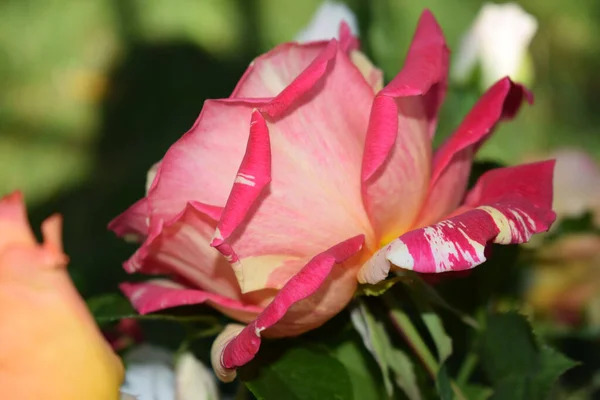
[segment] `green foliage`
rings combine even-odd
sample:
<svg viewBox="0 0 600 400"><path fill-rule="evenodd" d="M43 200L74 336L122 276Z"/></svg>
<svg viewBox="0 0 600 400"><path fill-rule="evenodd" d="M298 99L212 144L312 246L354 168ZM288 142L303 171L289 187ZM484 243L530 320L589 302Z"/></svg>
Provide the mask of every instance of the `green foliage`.
<svg viewBox="0 0 600 400"><path fill-rule="evenodd" d="M311 334L299 338L279 340L265 340L261 346L261 350L255 359L239 370L239 377L259 400L282 399L333 399L346 400L372 398L385 398L385 390L376 364L364 348L359 336L350 328L347 314L345 313Z"/></svg>
<svg viewBox="0 0 600 400"><path fill-rule="evenodd" d="M379 319L372 313L364 302L356 302L351 311L351 318L354 326L361 336L365 347L372 355L377 362L383 377L385 387L388 396L393 396L394 390L390 377L390 372L394 377L394 381L398 387L402 389L409 400L421 400L421 393L417 381L412 361L406 353L400 349L394 346L383 321Z"/></svg>
<svg viewBox="0 0 600 400"><path fill-rule="evenodd" d="M215 326L219 324L219 318L213 315L207 314L196 315L180 314L174 311L178 309L172 309L165 312L148 314L142 315L137 313L126 298L118 294L107 294L91 298L87 301L87 305L96 322L101 326L123 319L130 318L141 320L172 321L183 323L201 323Z"/></svg>
<svg viewBox="0 0 600 400"><path fill-rule="evenodd" d="M523 316L515 313L489 315L486 321L486 326L480 337L479 353L482 366L494 389L493 399L530 400L545 399L556 380L560 375L577 364L563 355L545 345L539 344L533 333L529 324Z"/></svg>
<svg viewBox="0 0 600 400"><path fill-rule="evenodd" d="M350 375L344 366L327 347L314 344L297 344L282 350L278 359L262 366L259 375L253 376L248 366L240 370L240 377L259 400L279 399L302 400L314 400L326 398L340 400L350 400L354 399ZM274 354L276 349L272 346L269 353ZM255 367L259 361L250 364Z"/></svg>
<svg viewBox="0 0 600 400"><path fill-rule="evenodd" d="M397 276L392 278L383 280L375 284L360 284L357 290L355 295L356 297L363 296L379 296L383 294L397 283L404 279L401 277Z"/></svg>
<svg viewBox="0 0 600 400"><path fill-rule="evenodd" d="M448 375L447 370L444 366L438 371L435 382L437 391L439 396L441 400L453 400L454 396L452 388L452 384Z"/></svg>

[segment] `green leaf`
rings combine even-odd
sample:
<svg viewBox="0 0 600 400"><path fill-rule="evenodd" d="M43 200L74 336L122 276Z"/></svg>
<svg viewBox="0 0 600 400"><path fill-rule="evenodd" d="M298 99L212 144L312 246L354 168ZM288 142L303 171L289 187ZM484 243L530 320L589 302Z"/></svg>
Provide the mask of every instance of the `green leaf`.
<svg viewBox="0 0 600 400"><path fill-rule="evenodd" d="M107 294L98 296L88 299L87 304L88 308L96 321L100 326L126 318L130 318L144 320L154 320L175 321L183 323L202 323L212 325L219 325L219 319L212 315L179 315L160 313L141 315L134 310L130 303L124 296L117 294Z"/></svg>
<svg viewBox="0 0 600 400"><path fill-rule="evenodd" d="M268 351L261 350L253 361L239 369L239 376L258 400L318 400L322 399L349 400L355 399L353 392L353 385L347 369L326 346L291 340L280 340L269 344Z"/></svg>
<svg viewBox="0 0 600 400"><path fill-rule="evenodd" d="M386 394L385 388L381 384L382 375L378 373L378 366L371 356L366 350L357 334L351 330L353 338L343 341L333 350L336 357L346 368L348 374L351 379L354 399L385 398Z"/></svg>
<svg viewBox="0 0 600 400"><path fill-rule="evenodd" d="M439 396L441 400L453 400L454 398L453 391L450 378L449 378L446 367L442 366L438 372L436 378L435 382L437 391Z"/></svg>
<svg viewBox="0 0 600 400"><path fill-rule="evenodd" d="M568 358L561 353L546 345L540 346L539 369L534 378L534 382L539 391L541 397L546 397L544 395L550 391L555 381L566 371L578 365L578 363Z"/></svg>
<svg viewBox="0 0 600 400"><path fill-rule="evenodd" d="M365 346L376 361L381 371L388 396L392 396L394 390L390 376L390 371L394 372L394 381L404 392L410 400L417 400L421 399L421 394L418 387L412 361L404 352L397 348L394 348L382 321L378 320L370 311L364 302L357 301L351 311L351 319L356 330L362 338Z"/></svg>
<svg viewBox="0 0 600 400"><path fill-rule="evenodd" d="M410 400L418 400L422 398L422 396L418 385L413 363L409 356L404 352L396 348L392 348L389 352L389 359L388 357L389 366L394 374L394 379L396 383L404 392Z"/></svg>
<svg viewBox="0 0 600 400"><path fill-rule="evenodd" d="M554 350L544 345L540 346L525 318L517 313L496 314L488 316L487 325L480 338L480 360L487 375L493 386L493 399L529 400L544 399L547 395L558 377L567 370L574 367L576 363Z"/></svg>
<svg viewBox="0 0 600 400"><path fill-rule="evenodd" d="M437 349L438 359L441 365L452 353L452 341L446 332L439 316L429 307L423 305L419 307L421 317L431 336Z"/></svg>
<svg viewBox="0 0 600 400"><path fill-rule="evenodd" d="M381 371L388 396L393 395L393 388L391 380L389 376L389 366L387 353L391 347L391 343L383 326L370 312L364 302L357 301L354 305L350 312L351 320L356 330L362 338L366 349L370 352L377 363Z"/></svg>
<svg viewBox="0 0 600 400"><path fill-rule="evenodd" d="M492 395L494 391L490 388L485 386L474 384L468 384L460 387L461 390L465 397L470 400L488 400Z"/></svg>
<svg viewBox="0 0 600 400"><path fill-rule="evenodd" d="M321 327L299 337L287 339L263 341L261 348L254 360L239 370L240 377L258 399L317 399L321 398L344 399L383 399L387 397L378 366L364 346L361 338L351 325L348 313L344 311Z"/></svg>
<svg viewBox="0 0 600 400"><path fill-rule="evenodd" d="M91 313L98 323L104 323L116 321L125 318L134 317L138 315L126 298L118 294L108 294L91 298L87 301L87 305Z"/></svg>
<svg viewBox="0 0 600 400"><path fill-rule="evenodd" d="M380 296L393 286L398 282L403 280L403 277L398 276L392 278L381 281L375 284L363 284L359 285L356 293L354 297L367 296Z"/></svg>

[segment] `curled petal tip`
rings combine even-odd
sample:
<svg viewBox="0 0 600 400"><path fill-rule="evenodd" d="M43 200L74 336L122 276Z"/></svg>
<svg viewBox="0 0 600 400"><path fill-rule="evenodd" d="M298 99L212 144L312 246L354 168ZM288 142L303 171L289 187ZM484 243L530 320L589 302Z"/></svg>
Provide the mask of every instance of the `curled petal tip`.
<svg viewBox="0 0 600 400"><path fill-rule="evenodd" d="M236 376L236 370L227 368L223 364L222 358L223 356L223 352L228 343L232 340L244 329L245 325L235 324L228 324L222 332L216 338L211 348L211 363L214 371L219 380L226 383L234 380Z"/></svg>
<svg viewBox="0 0 600 400"><path fill-rule="evenodd" d="M45 220L42 224L41 228L44 239L45 245L53 250L57 252L63 252L62 237L61 235L63 219L60 214L53 214Z"/></svg>
<svg viewBox="0 0 600 400"><path fill-rule="evenodd" d="M390 264L386 258L387 249L383 248L374 254L360 269L357 276L358 282L364 284L375 284L385 279L390 271Z"/></svg>

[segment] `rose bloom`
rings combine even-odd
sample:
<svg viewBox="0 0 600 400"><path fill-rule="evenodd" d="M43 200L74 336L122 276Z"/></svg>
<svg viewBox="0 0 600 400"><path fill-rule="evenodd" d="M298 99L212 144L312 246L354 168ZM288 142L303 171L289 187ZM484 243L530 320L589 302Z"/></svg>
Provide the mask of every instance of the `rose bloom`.
<svg viewBox="0 0 600 400"><path fill-rule="evenodd" d="M403 69L385 88L382 84L382 75L358 49L358 43L343 23L338 40L283 44L254 60L228 99L207 100L194 126L168 150L163 159L150 171L147 195L109 225L119 235L144 242L124 266L127 271L169 275L173 279L123 284L122 289L141 313L188 304L207 303L247 326L230 326L217 340L213 350L213 365L221 380L233 379L236 368L250 361L258 350L262 337L296 336L321 325L349 304L359 282L375 283L385 279L391 269L404 268L423 273L466 270L484 262L488 243L524 243L535 233L547 230L552 222L552 161L490 171L465 195L473 155L501 119L513 117L530 93L506 77L490 88L446 143L433 153L432 144L439 109L446 92L449 54L443 35L433 16L427 10L421 17Z"/></svg>
<svg viewBox="0 0 600 400"><path fill-rule="evenodd" d="M15 193L0 200L0 398L20 400L114 400L119 399L119 387L123 378L123 365L102 336L86 306L73 286L66 269L68 258L62 253L61 232L61 218L57 215L50 217L42 225L44 244L38 245L29 226L21 194Z"/></svg>

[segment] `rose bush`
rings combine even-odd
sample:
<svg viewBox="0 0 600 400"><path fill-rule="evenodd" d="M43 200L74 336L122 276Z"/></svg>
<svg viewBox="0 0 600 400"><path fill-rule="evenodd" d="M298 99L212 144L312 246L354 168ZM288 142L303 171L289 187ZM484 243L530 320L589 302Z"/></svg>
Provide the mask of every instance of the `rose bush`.
<svg viewBox="0 0 600 400"><path fill-rule="evenodd" d="M68 259L62 252L61 231L61 219L57 214L49 218L41 225L45 243L38 245L29 226L21 194L17 192L0 199L0 398L5 399L34 400L102 400L119 399L119 387L123 378L123 365L104 339L72 283L66 270Z"/></svg>
<svg viewBox="0 0 600 400"><path fill-rule="evenodd" d="M143 244L124 265L127 271L169 275L173 279L123 284L121 288L141 314L175 306L206 303L246 325L230 326L217 340L213 349L213 364L221 380L233 379L235 368L250 361L258 350L262 337L296 336L321 325L349 304L359 282L374 283L385 279L391 269L405 268L426 274L469 269L484 262L488 243L525 243L532 234L547 230L555 217L551 209L553 162L549 161L490 171L465 195L473 156L501 119L514 117L524 99L532 100L526 89L505 77L488 90L445 144L433 152L432 143L438 112L446 93L449 56L443 33L428 10L421 17L402 71L384 88L381 73L358 49L358 43L343 23L338 40L283 44L254 60L228 99L207 100L197 121L150 171L146 196L109 224L113 232Z"/></svg>

